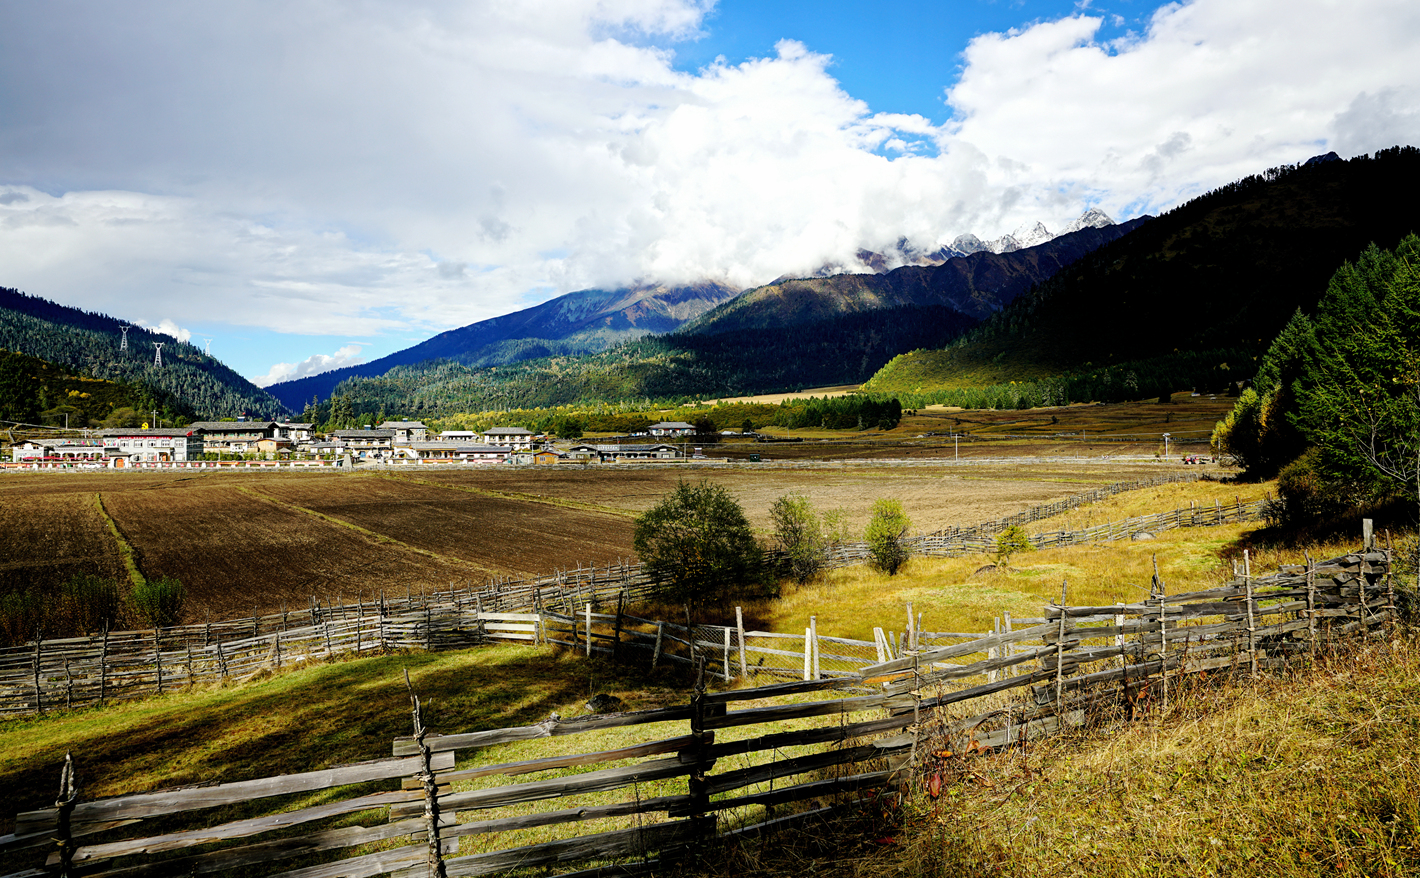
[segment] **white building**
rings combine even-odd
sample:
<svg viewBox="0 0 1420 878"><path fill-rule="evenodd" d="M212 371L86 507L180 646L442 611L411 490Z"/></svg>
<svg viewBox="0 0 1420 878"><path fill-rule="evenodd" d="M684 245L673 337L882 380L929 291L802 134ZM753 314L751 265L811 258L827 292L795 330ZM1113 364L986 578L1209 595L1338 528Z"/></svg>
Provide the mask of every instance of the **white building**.
<svg viewBox="0 0 1420 878"><path fill-rule="evenodd" d="M494 427L483 432L483 440L485 444L506 447L514 450L525 451L532 449L535 434L526 429L518 427Z"/></svg>
<svg viewBox="0 0 1420 878"><path fill-rule="evenodd" d="M648 427L646 431L651 435L661 437L669 436L673 437L694 435L696 431L695 426L684 422L659 422Z"/></svg>
<svg viewBox="0 0 1420 878"><path fill-rule="evenodd" d="M511 452L508 447L471 443L449 442L418 442L396 443L394 451L402 457L419 460L501 464L506 461Z"/></svg>
<svg viewBox="0 0 1420 878"><path fill-rule="evenodd" d="M73 442L69 440L56 439L29 441L11 447L13 462L62 462L66 463L79 462L105 462L105 447L102 442Z"/></svg>
<svg viewBox="0 0 1420 878"><path fill-rule="evenodd" d="M101 434L106 453L121 453L134 462L181 462L199 460L204 452L204 440L200 429L189 427L173 429L131 429L105 430Z"/></svg>

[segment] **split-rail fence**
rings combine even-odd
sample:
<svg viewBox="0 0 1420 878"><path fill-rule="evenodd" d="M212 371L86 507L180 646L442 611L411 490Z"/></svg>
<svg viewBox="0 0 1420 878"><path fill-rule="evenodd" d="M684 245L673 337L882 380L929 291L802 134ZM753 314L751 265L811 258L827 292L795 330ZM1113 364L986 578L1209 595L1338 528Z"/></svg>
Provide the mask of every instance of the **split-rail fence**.
<svg viewBox="0 0 1420 878"><path fill-rule="evenodd" d="M1071 606L1067 588L1033 625L954 643L935 643L916 632L894 653L845 675L821 675L754 688L707 692L705 672L686 703L651 710L547 719L532 725L505 729L432 730L423 726L417 694L411 692L413 735L393 741L391 758L291 775L84 802L72 765L65 763L56 806L22 813L0 847L10 878L74 875L92 878L170 874L251 875L311 878L389 874L409 878L498 874L513 870L583 868L572 875L675 873L680 859L726 838L751 839L876 798L880 802L901 794L913 763L945 748L969 754L1009 746L1099 717L1146 712L1195 674L1256 675L1308 659L1342 641L1386 633L1398 615L1389 553L1368 542L1359 552L1255 578L1247 565L1219 587L1170 596L1156 575L1146 601L1106 606Z"/></svg>

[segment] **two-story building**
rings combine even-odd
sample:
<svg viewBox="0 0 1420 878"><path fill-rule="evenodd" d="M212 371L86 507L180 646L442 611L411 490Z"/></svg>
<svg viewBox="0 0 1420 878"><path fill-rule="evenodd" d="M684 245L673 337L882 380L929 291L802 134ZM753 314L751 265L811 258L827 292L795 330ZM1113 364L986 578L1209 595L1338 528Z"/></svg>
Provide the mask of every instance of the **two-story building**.
<svg viewBox="0 0 1420 878"><path fill-rule="evenodd" d="M266 440L268 449L276 447L269 440L281 441L280 426L276 421L206 421L193 423L187 429L201 431L205 453L244 454L261 451L259 444ZM286 447L290 448L290 442L286 439Z"/></svg>
<svg viewBox="0 0 1420 878"><path fill-rule="evenodd" d="M680 453L675 446L667 444L579 444L571 447L568 452L570 456L591 458L603 461L630 460L666 460L680 458Z"/></svg>
<svg viewBox="0 0 1420 878"><path fill-rule="evenodd" d="M395 443L395 451L399 456L419 460L498 464L504 463L512 452L507 447L473 443L451 442L437 441L439 442L417 442Z"/></svg>
<svg viewBox="0 0 1420 878"><path fill-rule="evenodd" d="M527 451L532 449L536 433L520 427L494 427L484 431L483 440L485 444L505 447L518 451Z"/></svg>
<svg viewBox="0 0 1420 878"><path fill-rule="evenodd" d="M107 454L115 454L125 456L133 462L183 462L201 459L206 444L201 430L194 426L172 429L138 429L134 428L105 430L100 433Z"/></svg>
<svg viewBox="0 0 1420 878"><path fill-rule="evenodd" d="M425 442L428 438L426 425L417 421L385 421L375 429L392 432L395 444L401 444L412 442Z"/></svg>
<svg viewBox="0 0 1420 878"><path fill-rule="evenodd" d="M338 443L345 449L361 457L365 457L393 453L394 431L369 429L367 430L334 430L327 435L330 440Z"/></svg>
<svg viewBox="0 0 1420 878"><path fill-rule="evenodd" d="M63 462L106 463L105 445L100 441L72 441L67 439L30 440L11 447L13 462Z"/></svg>
<svg viewBox="0 0 1420 878"><path fill-rule="evenodd" d="M696 429L693 425L683 422L659 422L648 427L646 431L652 436L663 437L673 437L690 436L696 434Z"/></svg>

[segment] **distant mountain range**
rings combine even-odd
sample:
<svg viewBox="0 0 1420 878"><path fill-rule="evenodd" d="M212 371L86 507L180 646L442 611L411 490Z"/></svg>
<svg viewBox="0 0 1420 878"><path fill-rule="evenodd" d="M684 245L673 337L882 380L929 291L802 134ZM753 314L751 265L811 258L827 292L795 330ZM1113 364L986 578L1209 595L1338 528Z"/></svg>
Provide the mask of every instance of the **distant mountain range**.
<svg viewBox="0 0 1420 878"><path fill-rule="evenodd" d="M271 385L266 389L295 411L314 400L327 399L346 379L380 377L396 367L411 367L442 360L468 367L500 366L547 357L567 357L603 352L633 339L677 331L679 336L780 329L832 321L836 338L851 332L851 315L884 309L943 306L958 315L949 321L953 334L998 309L1025 290L1096 247L1135 228L1143 218L1115 226L1104 213L1092 209L1056 236L1037 223L1026 238L1040 242L1024 249L1017 238L1008 235L987 246L973 236L958 237L957 244L974 249L969 253L947 248L918 259L921 263L889 270L779 281L743 293L713 281L684 286L644 286L611 291L587 290L564 295L534 307L446 332L425 342L371 362ZM755 386L797 384L791 365L777 359L774 369L757 370L717 358L724 370L750 380ZM874 343L864 361L875 369L900 350ZM865 365L832 373L848 381L863 380L872 372ZM900 344L919 344L944 336L905 332ZM681 381L652 381L658 393L681 387ZM880 320L862 323L877 335L884 331ZM744 347L745 356L760 357L753 345ZM772 340L762 356L775 356Z"/></svg>
<svg viewBox="0 0 1420 878"><path fill-rule="evenodd" d="M297 412L313 399L327 399L339 383L351 377L373 377L397 367L438 360L447 360L473 367L498 365L552 356L574 356L600 352L618 344L652 334L666 333L738 294L739 290L713 281L681 286L645 285L614 290L583 290L564 295L536 306L441 333L427 341L370 362L270 385L267 390Z"/></svg>

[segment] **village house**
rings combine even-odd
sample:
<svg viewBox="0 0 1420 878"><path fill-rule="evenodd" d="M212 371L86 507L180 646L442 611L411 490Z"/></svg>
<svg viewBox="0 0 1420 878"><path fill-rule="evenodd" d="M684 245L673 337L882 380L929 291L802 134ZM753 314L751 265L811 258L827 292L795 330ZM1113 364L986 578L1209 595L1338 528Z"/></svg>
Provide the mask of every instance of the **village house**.
<svg viewBox="0 0 1420 878"><path fill-rule="evenodd" d="M693 425L683 422L659 422L648 427L646 432L653 436L664 437L671 437L690 436L696 434L696 429Z"/></svg>
<svg viewBox="0 0 1420 878"><path fill-rule="evenodd" d="M451 442L461 442L477 444L482 444L482 437L478 432L474 431L444 431L439 434L440 441Z"/></svg>
<svg viewBox="0 0 1420 878"><path fill-rule="evenodd" d="M392 432L395 444L403 444L413 442L427 442L428 427L421 422L415 421L385 421L375 429Z"/></svg>
<svg viewBox="0 0 1420 878"><path fill-rule="evenodd" d="M105 463L105 445L100 441L84 441L76 442L65 439L54 439L50 440L34 440L12 446L11 450L13 462L91 462Z"/></svg>
<svg viewBox="0 0 1420 878"><path fill-rule="evenodd" d="M664 444L580 444L570 447L569 454L573 456L582 456L607 461L644 459L653 460L675 459L681 455L674 445Z"/></svg>
<svg viewBox="0 0 1420 878"><path fill-rule="evenodd" d="M337 442L344 448L357 453L361 456L368 456L373 453L393 452L394 431L367 429L365 430L334 430L329 433L328 437L332 442Z"/></svg>
<svg viewBox="0 0 1420 878"><path fill-rule="evenodd" d="M512 453L508 462L517 465L556 465L562 458L557 452L547 449L535 451L521 451Z"/></svg>
<svg viewBox="0 0 1420 878"><path fill-rule="evenodd" d="M201 459L206 444L200 428L194 425L185 428L169 429L125 429L105 430L100 433L107 456L124 456L135 462L183 462ZM121 461L115 461L114 466L122 466Z"/></svg>
<svg viewBox="0 0 1420 878"><path fill-rule="evenodd" d="M315 435L313 423L280 422L278 426L277 438L284 438L289 440L295 445L299 446L313 441Z"/></svg>
<svg viewBox="0 0 1420 878"><path fill-rule="evenodd" d="M486 444L506 447L518 451L530 451L533 447L535 434L526 429L518 427L494 427L483 432L483 440Z"/></svg>
<svg viewBox="0 0 1420 878"><path fill-rule="evenodd" d="M205 453L245 454L259 452L258 444L264 440L279 440L280 425L274 421L204 421L191 424L185 429L201 431ZM275 446L267 446L274 450ZM288 449L290 444L286 439Z"/></svg>
<svg viewBox="0 0 1420 878"><path fill-rule="evenodd" d="M500 464L505 462L511 452L507 447L472 443L436 441L395 443L395 451L403 457L419 460L455 461L473 463L487 463Z"/></svg>

